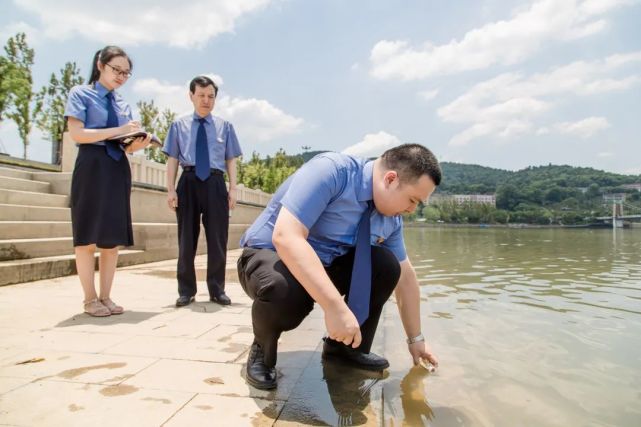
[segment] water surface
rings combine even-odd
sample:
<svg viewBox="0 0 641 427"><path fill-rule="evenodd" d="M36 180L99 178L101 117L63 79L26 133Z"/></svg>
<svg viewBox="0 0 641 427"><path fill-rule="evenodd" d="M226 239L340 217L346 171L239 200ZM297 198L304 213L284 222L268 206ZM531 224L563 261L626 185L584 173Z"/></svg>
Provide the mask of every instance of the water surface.
<svg viewBox="0 0 641 427"><path fill-rule="evenodd" d="M423 328L441 362L440 370L430 375L420 369L409 369L408 352L402 344L403 333L395 307L387 308L381 337L383 350L392 363L390 377L383 382L380 415L384 425L577 426L641 426L641 230L487 229L463 228L407 228L405 236L409 254L418 274L422 290Z"/></svg>

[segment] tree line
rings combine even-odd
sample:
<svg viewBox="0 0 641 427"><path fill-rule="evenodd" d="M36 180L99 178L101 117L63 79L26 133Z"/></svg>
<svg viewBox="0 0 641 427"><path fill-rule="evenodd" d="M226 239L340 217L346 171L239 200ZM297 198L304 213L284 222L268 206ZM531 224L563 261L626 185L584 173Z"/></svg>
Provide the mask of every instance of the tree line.
<svg viewBox="0 0 641 427"><path fill-rule="evenodd" d="M443 162L442 166L444 179L438 190L438 194L496 194L496 206L468 203L459 204L446 200L423 207L414 217L424 217L427 222L472 223L512 223L576 225L594 223L596 217L611 215L612 205L604 201L604 195L614 193L624 193L626 197L625 213L641 214L641 192L634 189L624 188L626 184L641 183L641 176L617 174L584 167L562 166L553 165L530 167L517 171L510 171L474 165Z"/></svg>

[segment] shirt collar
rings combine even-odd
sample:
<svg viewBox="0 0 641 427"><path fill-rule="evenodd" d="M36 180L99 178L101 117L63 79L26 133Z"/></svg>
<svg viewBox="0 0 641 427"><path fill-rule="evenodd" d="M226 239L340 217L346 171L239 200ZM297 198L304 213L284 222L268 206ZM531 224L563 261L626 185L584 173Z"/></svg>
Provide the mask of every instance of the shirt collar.
<svg viewBox="0 0 641 427"><path fill-rule="evenodd" d="M101 97L105 97L110 91L102 85L97 81L95 83L95 89L99 96Z"/></svg>
<svg viewBox="0 0 641 427"><path fill-rule="evenodd" d="M362 171L361 183L357 191L357 198L359 202L368 201L373 200L373 171L374 161L372 160L364 164Z"/></svg>
<svg viewBox="0 0 641 427"><path fill-rule="evenodd" d="M207 123L212 124L213 124L213 118L211 113L204 117L204 118ZM198 121L201 117L194 111L193 115L193 119L194 121Z"/></svg>

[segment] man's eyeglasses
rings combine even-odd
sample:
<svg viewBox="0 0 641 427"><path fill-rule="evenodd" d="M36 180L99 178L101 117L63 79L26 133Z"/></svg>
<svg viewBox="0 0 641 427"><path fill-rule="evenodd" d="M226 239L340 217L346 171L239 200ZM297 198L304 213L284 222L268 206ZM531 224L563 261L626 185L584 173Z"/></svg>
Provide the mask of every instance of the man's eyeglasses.
<svg viewBox="0 0 641 427"><path fill-rule="evenodd" d="M107 63L106 65L110 67L116 75L117 75L125 79L131 78L132 74L130 71L126 71L122 70L118 67L113 66Z"/></svg>

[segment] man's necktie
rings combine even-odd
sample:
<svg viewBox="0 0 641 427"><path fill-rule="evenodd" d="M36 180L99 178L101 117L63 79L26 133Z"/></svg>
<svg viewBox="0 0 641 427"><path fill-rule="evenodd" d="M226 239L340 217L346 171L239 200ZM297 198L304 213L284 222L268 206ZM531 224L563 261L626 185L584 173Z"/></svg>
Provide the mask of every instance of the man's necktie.
<svg viewBox="0 0 641 427"><path fill-rule="evenodd" d="M107 119L106 128L114 128L119 126L118 118L114 106L114 96L112 91L107 94L107 112L108 114ZM119 143L114 141L105 141L106 150L108 155L112 158L117 161L121 159L123 152L119 145Z"/></svg>
<svg viewBox="0 0 641 427"><path fill-rule="evenodd" d="M205 181L210 175L210 169L209 152L207 144L207 138L204 125L205 119L203 118L198 119L200 123L198 127L196 142L196 152L195 167L196 175L201 181Z"/></svg>
<svg viewBox="0 0 641 427"><path fill-rule="evenodd" d="M348 298L348 306L352 311L356 317L361 326L369 316L369 306L371 290L371 257L370 234L370 218L373 208L371 201L363 214L359 223L356 242L355 255L352 271L350 288Z"/></svg>

